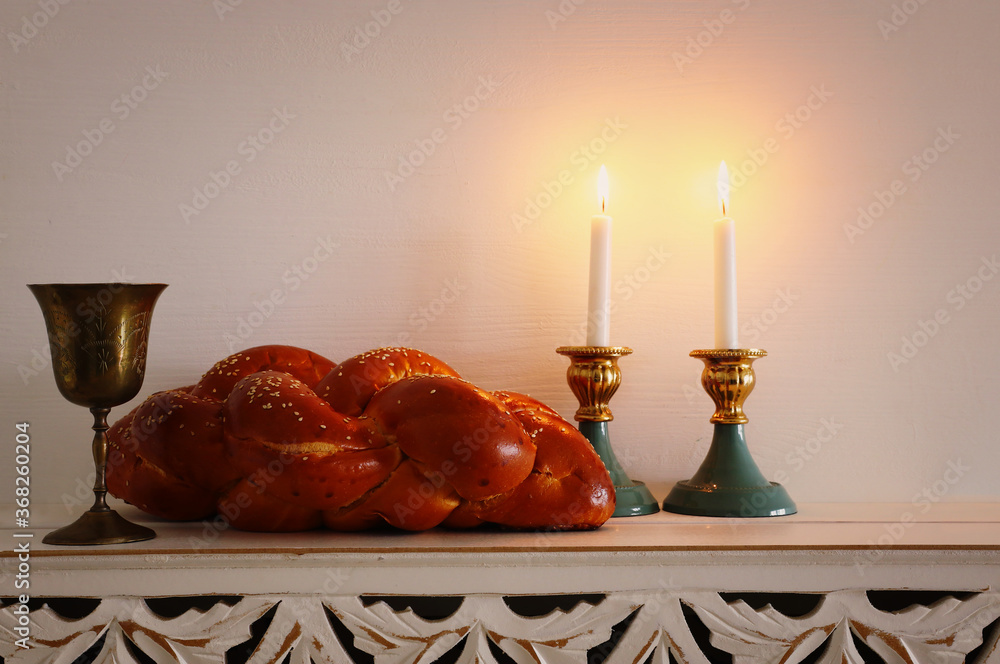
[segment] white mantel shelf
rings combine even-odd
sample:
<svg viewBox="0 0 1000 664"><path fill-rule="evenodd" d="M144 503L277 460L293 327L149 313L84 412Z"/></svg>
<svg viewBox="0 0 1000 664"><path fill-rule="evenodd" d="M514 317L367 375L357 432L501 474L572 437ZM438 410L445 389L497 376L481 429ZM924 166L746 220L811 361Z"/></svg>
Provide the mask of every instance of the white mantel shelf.
<svg viewBox="0 0 1000 664"><path fill-rule="evenodd" d="M423 577L437 569L433 592L444 594L488 593L523 594L628 590L649 587L649 570L686 574L687 584L726 590L817 591L872 585L876 579L886 588L940 586L944 579L955 589L976 590L988 585L1000 586L1000 503L939 503L923 514L911 504L804 504L794 516L758 519L718 519L664 513L611 520L597 531L560 533L455 531L339 533L321 530L302 533L261 534L221 529L204 522L174 523L153 519L126 506L119 512L158 531L156 539L132 544L95 547L48 546L40 542L45 533L72 520L61 506L35 511L31 538L32 584L35 596L101 596L107 594L177 594L246 592L249 579L256 592L310 592L316 585L310 571L335 567L351 571L350 592L424 594L431 590ZM0 553L5 574L16 559L11 546ZM914 567L934 566L934 574L914 576ZM2 536L12 543L14 530L7 524ZM148 572L155 569L155 584Z"/></svg>
<svg viewBox="0 0 1000 664"><path fill-rule="evenodd" d="M12 579L19 563L14 543L29 541L32 598L102 598L99 608L83 620L68 620L46 608L32 608L33 635L45 634L51 643L96 647L95 634L106 634L102 652L115 650L118 661L132 661L119 642L126 638L159 662L186 661L180 653L196 641L206 656L249 639L249 620L277 614L248 663L291 653L293 662L353 662L329 625L332 614L356 637L354 646L381 661L431 663L451 648L462 648L460 662L492 662L497 647L516 662L586 661L588 651L608 641L613 626L628 625L609 651L608 662L667 661L667 652L684 664L705 664L715 661L691 629L692 611L707 629L713 647L745 657L738 662L768 662L825 648L821 662L863 662L865 647L889 662L960 662L971 650L998 662L1000 625L1000 503L877 504L801 504L797 515L760 519L717 519L668 514L612 520L597 531L556 533L469 531L256 534L214 527L209 523L171 523L152 519L126 506L119 512L158 531L155 540L104 547L60 547L41 544L45 533L72 520L61 505L33 511L30 530L0 523L7 545L0 554L5 597L16 596ZM365 596L463 597L460 611L433 621ZM569 610L537 618L516 614L504 598L586 594L591 598ZM731 593L795 594L822 598L808 616L786 616L769 607L751 606ZM236 597L205 612L193 609L170 621L148 610L147 598ZM940 599L890 613L871 603L870 591L940 591ZM9 607L0 612L0 638L17 620ZM16 662L24 652L1 645L0 655ZM214 646L193 634L214 630Z"/></svg>

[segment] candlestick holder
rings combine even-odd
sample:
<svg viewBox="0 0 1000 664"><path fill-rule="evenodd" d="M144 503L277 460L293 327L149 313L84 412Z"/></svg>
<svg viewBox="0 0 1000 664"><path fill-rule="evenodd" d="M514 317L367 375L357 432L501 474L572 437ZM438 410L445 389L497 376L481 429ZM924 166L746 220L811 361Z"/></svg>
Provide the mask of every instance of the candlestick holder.
<svg viewBox="0 0 1000 664"><path fill-rule="evenodd" d="M704 361L705 365L701 378L702 385L717 407L710 420L715 426L712 443L704 461L691 479L677 482L663 502L663 510L671 512L701 516L736 517L762 517L794 514L798 509L781 484L767 481L750 455L743 427L748 420L743 411L743 403L754 387L755 375L751 365L754 360L766 356L766 351L755 349L694 350L689 354Z"/></svg>
<svg viewBox="0 0 1000 664"><path fill-rule="evenodd" d="M557 348L557 352L570 358L571 363L567 371L567 380L580 405L574 416L579 423L579 429L595 449L609 473L615 487L616 505L613 517L638 516L660 511L657 502L643 482L631 480L621 466L612 449L609 436L608 425L613 418L609 403L621 382L621 372L617 362L618 358L632 353L632 349L624 347L584 346L565 346Z"/></svg>

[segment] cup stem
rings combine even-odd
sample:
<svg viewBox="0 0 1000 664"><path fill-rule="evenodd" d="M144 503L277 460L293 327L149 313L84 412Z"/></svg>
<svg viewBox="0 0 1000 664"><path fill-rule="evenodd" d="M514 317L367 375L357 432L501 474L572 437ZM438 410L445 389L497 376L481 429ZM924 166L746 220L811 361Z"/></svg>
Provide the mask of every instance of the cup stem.
<svg viewBox="0 0 1000 664"><path fill-rule="evenodd" d="M107 417L111 408L103 407L93 407L89 409L94 417L94 423L92 427L95 433L92 445L92 451L96 472L94 488L95 499L90 511L109 511L110 509L106 501L107 490L106 477L106 472L109 443L107 432L108 428Z"/></svg>

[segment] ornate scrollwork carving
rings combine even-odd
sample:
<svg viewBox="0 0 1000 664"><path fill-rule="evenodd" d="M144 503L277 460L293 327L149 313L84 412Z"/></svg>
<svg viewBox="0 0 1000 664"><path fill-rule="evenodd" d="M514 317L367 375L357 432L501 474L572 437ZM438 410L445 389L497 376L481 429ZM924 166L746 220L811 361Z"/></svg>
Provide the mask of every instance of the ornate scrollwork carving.
<svg viewBox="0 0 1000 664"><path fill-rule="evenodd" d="M244 596L215 602L208 608L191 608L172 618L158 614L141 598L108 598L81 617L66 618L48 606L30 612L30 649L16 646L18 618L11 605L0 611L0 655L8 662L72 662L89 650L95 663L138 663L137 651L158 664L228 662L227 652L243 648L246 664L289 660L294 664L342 664L356 660L350 654L365 653L377 663L431 664L446 655L461 664L493 663L506 658L519 664L546 662L635 662L712 664L715 650L725 652L734 664L754 664L811 659L822 664L865 664L861 650L869 650L887 662L934 664L963 662L971 651L998 656L998 629L986 629L1000 621L1000 593L994 591L943 597L929 605L915 604L898 611L884 611L873 606L865 590L848 590L826 593L805 615L786 615L767 603L756 609L746 601L711 591L665 589L613 594L564 603L541 616L514 611L502 595L469 595L444 618L423 617L409 607L394 608L387 603L351 596ZM692 614L708 632L709 647L692 630Z"/></svg>

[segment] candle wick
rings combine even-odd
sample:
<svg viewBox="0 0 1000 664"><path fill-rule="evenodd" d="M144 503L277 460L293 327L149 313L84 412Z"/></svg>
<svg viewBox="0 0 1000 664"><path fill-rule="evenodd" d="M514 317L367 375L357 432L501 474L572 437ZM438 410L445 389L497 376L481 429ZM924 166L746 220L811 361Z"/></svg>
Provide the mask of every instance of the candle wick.
<svg viewBox="0 0 1000 664"><path fill-rule="evenodd" d="M722 201L722 212L724 218L726 214L725 205L725 201Z"/></svg>
<svg viewBox="0 0 1000 664"><path fill-rule="evenodd" d="M605 211L605 201L603 197L602 198L602 215Z"/></svg>

